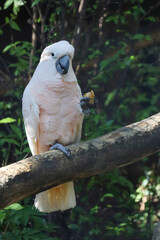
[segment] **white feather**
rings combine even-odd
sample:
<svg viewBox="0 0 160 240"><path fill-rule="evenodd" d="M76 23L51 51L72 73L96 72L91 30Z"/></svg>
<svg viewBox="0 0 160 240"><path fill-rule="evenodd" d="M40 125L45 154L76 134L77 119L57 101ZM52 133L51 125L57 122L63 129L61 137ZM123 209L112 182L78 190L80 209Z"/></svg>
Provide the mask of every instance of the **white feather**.
<svg viewBox="0 0 160 240"><path fill-rule="evenodd" d="M22 102L23 106L22 110L24 121L26 132L27 137L30 149L31 149L32 155L38 154L37 141L39 138L39 130L38 126L39 122L39 111L40 113L39 107L34 98L34 94L32 94L31 81L26 88L24 92Z"/></svg>

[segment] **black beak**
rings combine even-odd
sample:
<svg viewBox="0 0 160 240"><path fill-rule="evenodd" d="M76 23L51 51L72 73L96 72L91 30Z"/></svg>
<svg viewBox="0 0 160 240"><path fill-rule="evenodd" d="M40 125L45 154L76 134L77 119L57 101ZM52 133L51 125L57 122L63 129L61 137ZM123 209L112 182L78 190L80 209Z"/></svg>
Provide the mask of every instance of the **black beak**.
<svg viewBox="0 0 160 240"><path fill-rule="evenodd" d="M61 74L66 74L68 72L69 66L69 56L67 55L62 56L60 59L59 58L56 62L56 67L57 71Z"/></svg>

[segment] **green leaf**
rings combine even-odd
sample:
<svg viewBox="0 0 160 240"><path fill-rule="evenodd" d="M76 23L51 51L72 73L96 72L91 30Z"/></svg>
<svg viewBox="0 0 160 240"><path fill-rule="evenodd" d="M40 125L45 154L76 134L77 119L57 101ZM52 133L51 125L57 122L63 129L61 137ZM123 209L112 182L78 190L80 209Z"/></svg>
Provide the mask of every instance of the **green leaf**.
<svg viewBox="0 0 160 240"><path fill-rule="evenodd" d="M31 148L28 147L24 148L23 153L30 153L30 149Z"/></svg>
<svg viewBox="0 0 160 240"><path fill-rule="evenodd" d="M111 92L106 95L108 95L106 101L105 102L105 106L107 106L111 103L109 102L112 102L114 98L116 93L116 89Z"/></svg>
<svg viewBox="0 0 160 240"><path fill-rule="evenodd" d="M79 226L78 225L73 223L74 224L70 224L69 223L68 228L73 229L79 229Z"/></svg>
<svg viewBox="0 0 160 240"><path fill-rule="evenodd" d="M107 66L110 62L110 58L109 60L104 60L106 59L102 60L100 63L100 66L102 70L107 67Z"/></svg>
<svg viewBox="0 0 160 240"><path fill-rule="evenodd" d="M11 125L11 128L14 133L21 139L22 139L22 133L19 127L15 126L16 125Z"/></svg>
<svg viewBox="0 0 160 240"><path fill-rule="evenodd" d="M18 147L20 145L17 141L11 138L2 138L4 139L0 139L0 145L2 145L7 142L8 143L12 143L17 145Z"/></svg>
<svg viewBox="0 0 160 240"><path fill-rule="evenodd" d="M7 9L13 2L13 0L7 0L4 4L4 9Z"/></svg>
<svg viewBox="0 0 160 240"><path fill-rule="evenodd" d="M145 15L146 12L145 11L143 8L144 7L139 7L139 12Z"/></svg>
<svg viewBox="0 0 160 240"><path fill-rule="evenodd" d="M0 29L0 35L3 35L3 31L4 30Z"/></svg>
<svg viewBox="0 0 160 240"><path fill-rule="evenodd" d="M131 15L133 13L129 10L128 10L123 13L126 15Z"/></svg>
<svg viewBox="0 0 160 240"><path fill-rule="evenodd" d="M90 209L90 214L93 214L98 213L99 207L100 206L96 205L94 207Z"/></svg>
<svg viewBox="0 0 160 240"><path fill-rule="evenodd" d="M12 29L19 31L21 31L20 27L18 25L15 21L12 21L9 23Z"/></svg>
<svg viewBox="0 0 160 240"><path fill-rule="evenodd" d="M106 193L108 194L104 194L100 199L101 202L103 202L105 197L113 197L115 196L111 193Z"/></svg>
<svg viewBox="0 0 160 240"><path fill-rule="evenodd" d="M0 124L4 124L5 122L5 124L8 123L12 123L16 121L15 119L8 117L0 120Z"/></svg>
<svg viewBox="0 0 160 240"><path fill-rule="evenodd" d="M32 8L40 2L42 0L34 0L31 6Z"/></svg>
<svg viewBox="0 0 160 240"><path fill-rule="evenodd" d="M108 22L112 21L116 24L118 24L119 20L119 16L118 15L116 16L110 16L106 18L106 22Z"/></svg>
<svg viewBox="0 0 160 240"><path fill-rule="evenodd" d="M8 45L3 49L2 53L3 52L4 53L11 49L14 45L13 43Z"/></svg>
<svg viewBox="0 0 160 240"><path fill-rule="evenodd" d="M15 210L20 210L24 208L23 206L18 203L14 203L9 206L3 209L10 210L8 209Z"/></svg>
<svg viewBox="0 0 160 240"><path fill-rule="evenodd" d="M15 149L15 154L18 155L23 153L17 149Z"/></svg>
<svg viewBox="0 0 160 240"><path fill-rule="evenodd" d="M153 38L149 35L146 35L145 38L146 40L151 41L152 39Z"/></svg>
<svg viewBox="0 0 160 240"><path fill-rule="evenodd" d="M142 198L142 194L140 193L136 195L138 196L135 197L135 202L139 202Z"/></svg>
<svg viewBox="0 0 160 240"><path fill-rule="evenodd" d="M152 16L150 16L146 18L148 19L148 20L152 22L156 22L156 18Z"/></svg>
<svg viewBox="0 0 160 240"><path fill-rule="evenodd" d="M10 22L10 20L7 16L5 19L5 22L6 24Z"/></svg>
<svg viewBox="0 0 160 240"><path fill-rule="evenodd" d="M139 33L135 35L130 39L135 40L142 40L144 37L144 35L140 33Z"/></svg>
<svg viewBox="0 0 160 240"><path fill-rule="evenodd" d="M17 8L24 5L26 2L27 1L19 0L14 0L14 7Z"/></svg>
<svg viewBox="0 0 160 240"><path fill-rule="evenodd" d="M5 220L6 214L2 209L0 212L0 222L2 225L4 218Z"/></svg>
<svg viewBox="0 0 160 240"><path fill-rule="evenodd" d="M142 186L145 187L146 187L149 181L147 178L142 181Z"/></svg>

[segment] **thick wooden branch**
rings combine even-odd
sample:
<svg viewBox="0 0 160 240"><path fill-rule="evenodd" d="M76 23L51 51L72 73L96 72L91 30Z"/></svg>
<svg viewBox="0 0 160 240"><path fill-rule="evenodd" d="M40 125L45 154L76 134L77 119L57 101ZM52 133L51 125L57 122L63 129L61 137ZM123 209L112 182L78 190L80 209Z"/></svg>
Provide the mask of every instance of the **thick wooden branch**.
<svg viewBox="0 0 160 240"><path fill-rule="evenodd" d="M28 158L7 166L0 168L0 210L8 205L9 205L35 193L45 190L53 186L72 180L84 178L105 172L128 165L145 157L160 151L160 113L159 113L144 120L127 126L98 138L82 143L71 145L69 146L74 160L67 159L61 152L57 151L48 152Z"/></svg>

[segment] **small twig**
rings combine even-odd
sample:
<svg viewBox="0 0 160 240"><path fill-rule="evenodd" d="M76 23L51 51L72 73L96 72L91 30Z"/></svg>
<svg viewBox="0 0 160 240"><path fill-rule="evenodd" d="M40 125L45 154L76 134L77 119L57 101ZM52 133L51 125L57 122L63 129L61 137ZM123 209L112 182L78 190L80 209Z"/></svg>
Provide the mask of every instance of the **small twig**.
<svg viewBox="0 0 160 240"><path fill-rule="evenodd" d="M33 64L33 57L35 52L37 40L37 33L36 35L37 31L37 23L36 25L35 21L37 17L37 9L35 8L33 8L33 19L34 21L32 23L32 47L30 53L29 65L28 76L28 81L31 77Z"/></svg>
<svg viewBox="0 0 160 240"><path fill-rule="evenodd" d="M32 14L29 8L28 8L27 4L24 4L24 6L29 15L29 16L31 19L32 20L27 22L31 24L31 26L32 26L34 22L34 24L36 24L35 19L34 19ZM38 32L38 28L36 32L35 29L32 27L32 31L36 34L38 40L40 41L40 36L39 38L40 35L39 30ZM22 0L23 2L25 1L23 0Z"/></svg>
<svg viewBox="0 0 160 240"><path fill-rule="evenodd" d="M75 47L77 47L79 39L78 41L78 39L80 35L81 31L81 23L84 16L86 4L86 0L81 0L79 4L79 6L77 12L77 17L76 24L75 26L73 40L72 38L71 42Z"/></svg>
<svg viewBox="0 0 160 240"><path fill-rule="evenodd" d="M4 230L3 235L4 236L7 231L7 230L9 226L9 222L7 222L7 223Z"/></svg>

